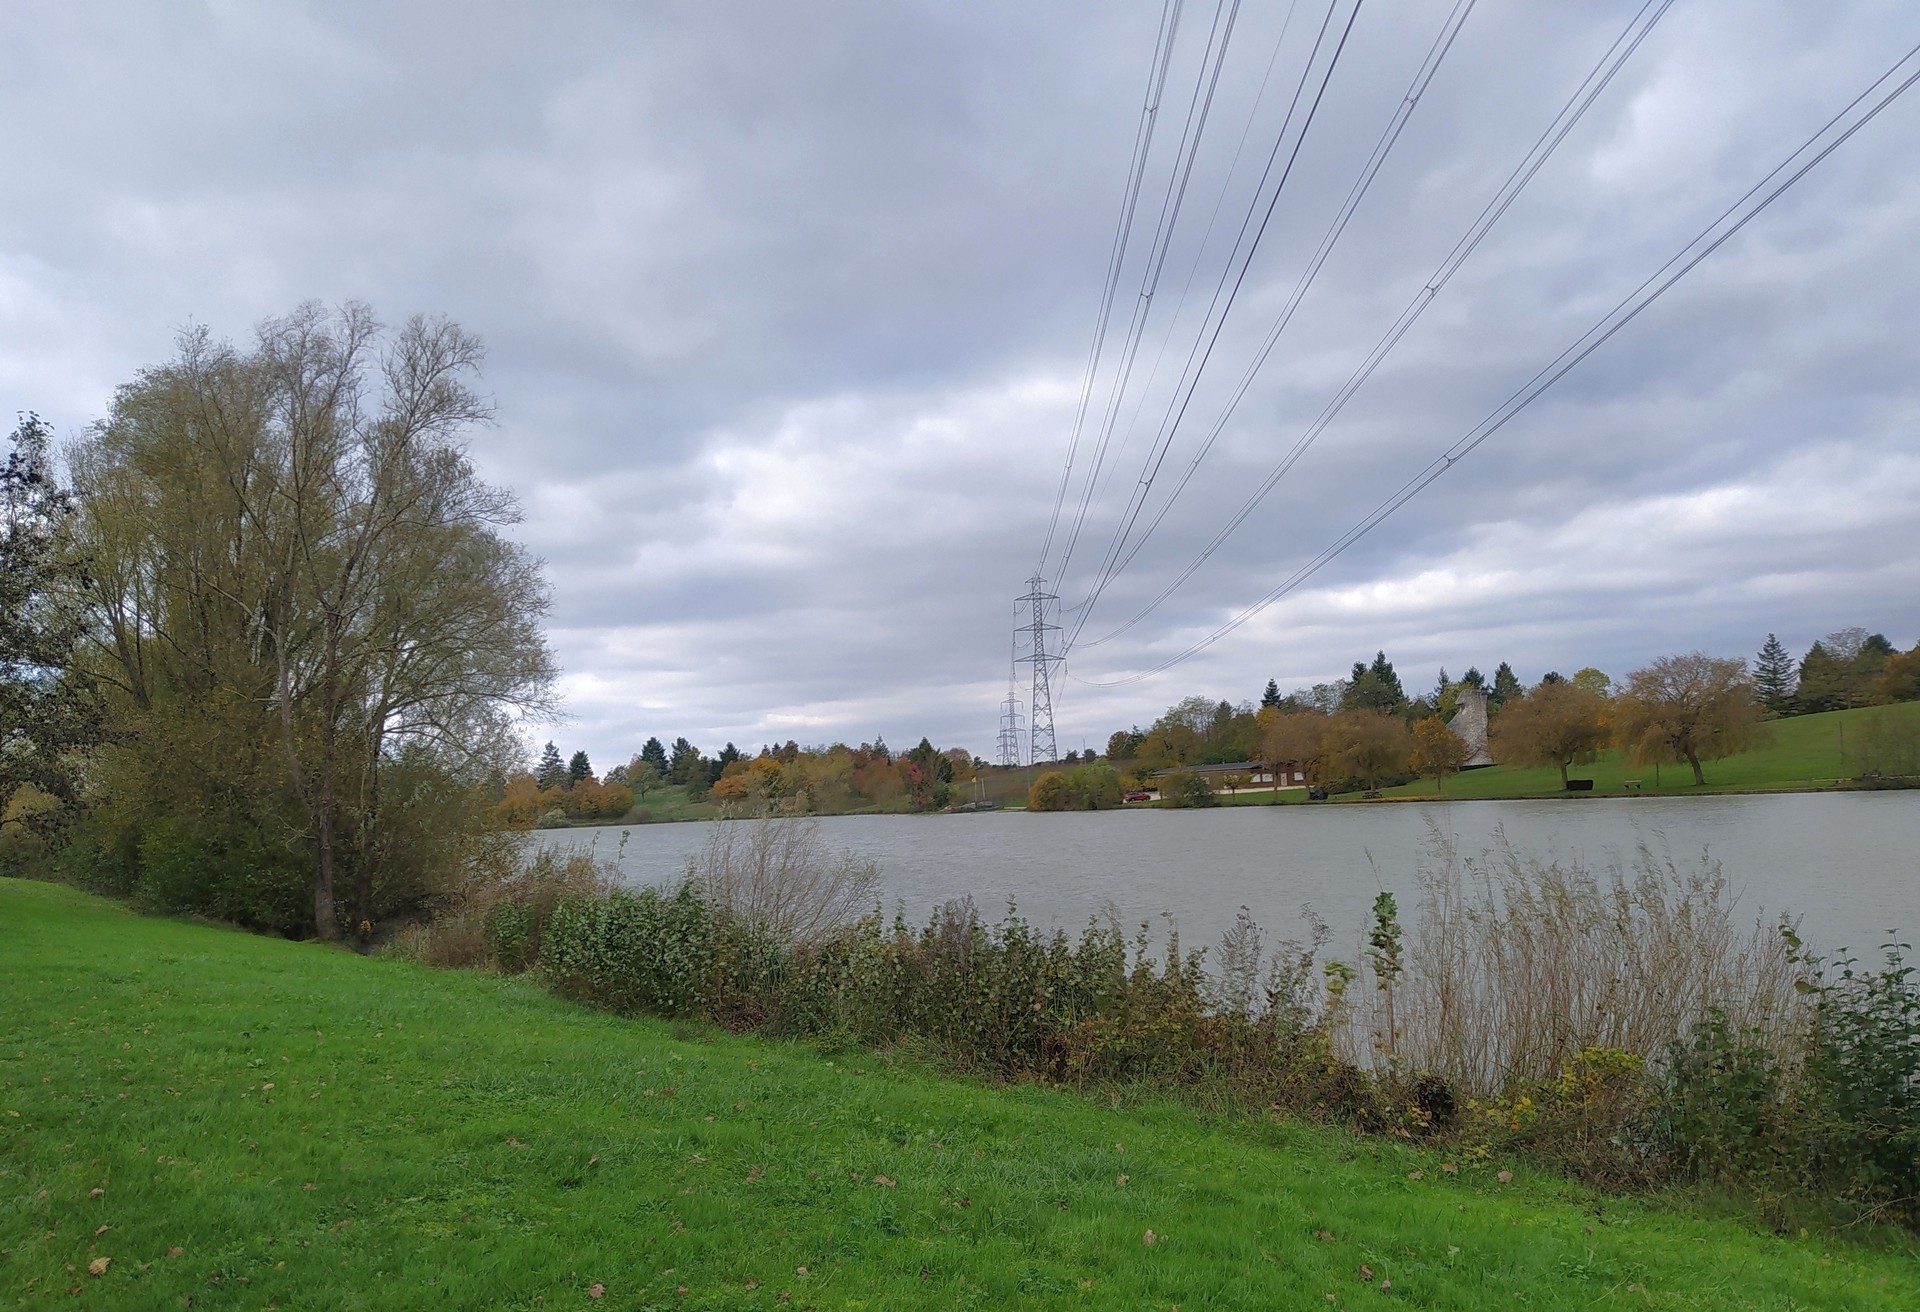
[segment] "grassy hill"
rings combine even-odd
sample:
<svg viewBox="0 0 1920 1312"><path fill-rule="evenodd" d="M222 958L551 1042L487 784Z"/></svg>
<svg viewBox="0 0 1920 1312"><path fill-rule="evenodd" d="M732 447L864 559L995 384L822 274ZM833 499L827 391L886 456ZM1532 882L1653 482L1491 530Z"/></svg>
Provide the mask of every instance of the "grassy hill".
<svg viewBox="0 0 1920 1312"><path fill-rule="evenodd" d="M1755 750L1705 764L1706 791L1791 790L1838 786L1848 782L1862 769L1861 748L1870 725L1878 722L1920 733L1920 703L1905 703L1790 718L1771 722L1771 742ZM1701 793L1685 764L1660 766L1632 764L1616 749L1610 749L1591 765L1572 767L1571 777L1594 779L1595 792L1621 794L1626 780L1641 780L1641 791L1686 794ZM1447 779L1444 793L1457 797L1558 796L1562 791L1558 774L1553 768L1495 766ZM1433 795L1432 782L1424 781L1388 791L1388 795Z"/></svg>
<svg viewBox="0 0 1920 1312"><path fill-rule="evenodd" d="M1306 1126L1251 1123L1211 1127L1173 1104L1123 1109L1040 1088L987 1088L868 1056L839 1056L585 1012L520 982L147 918L63 888L0 879L0 1302L10 1306L326 1308L1064 1308L1911 1307L1920 1265L1910 1246L1872 1248L1853 1238L1777 1236L1670 1204L1599 1198L1552 1179Z"/></svg>
<svg viewBox="0 0 1920 1312"><path fill-rule="evenodd" d="M1756 750L1704 764L1706 787L1696 787L1686 765L1633 765L1618 749L1608 749L1592 764L1571 768L1570 777L1592 779L1598 795L1697 795L1703 792L1798 791L1850 786L1862 767L1861 747L1873 728L1920 736L1920 702L1833 712L1778 720L1769 725L1770 741ZM1564 796L1556 769L1498 765L1447 778L1442 796L1473 799ZM1383 797L1434 797L1433 781L1423 780L1383 791ZM1267 804L1274 801L1272 793L1243 791L1237 796L1219 795L1221 804ZM1282 793L1282 802L1304 801L1301 792ZM1366 801L1354 793L1335 797L1340 802ZM1639 780L1638 788L1627 789L1628 780Z"/></svg>

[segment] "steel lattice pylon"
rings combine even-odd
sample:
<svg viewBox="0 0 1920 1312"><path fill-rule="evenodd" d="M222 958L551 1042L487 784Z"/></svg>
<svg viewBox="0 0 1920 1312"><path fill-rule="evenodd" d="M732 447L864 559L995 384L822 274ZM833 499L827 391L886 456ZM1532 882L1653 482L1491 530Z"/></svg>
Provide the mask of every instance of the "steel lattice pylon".
<svg viewBox="0 0 1920 1312"><path fill-rule="evenodd" d="M1028 654L1017 659L1031 665L1031 690L1029 702L1029 764L1049 763L1058 759L1050 689L1050 671L1065 658L1048 651L1047 633L1059 631L1059 626L1048 622L1048 606L1058 601L1057 595L1045 592L1045 580L1038 574L1028 580L1028 593L1017 599L1019 603L1030 606L1031 621L1015 632L1028 636Z"/></svg>

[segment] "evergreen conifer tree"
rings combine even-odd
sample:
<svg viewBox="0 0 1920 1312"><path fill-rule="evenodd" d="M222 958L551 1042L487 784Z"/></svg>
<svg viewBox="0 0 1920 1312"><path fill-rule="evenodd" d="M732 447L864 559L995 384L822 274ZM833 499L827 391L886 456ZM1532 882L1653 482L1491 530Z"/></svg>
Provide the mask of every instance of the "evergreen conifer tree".
<svg viewBox="0 0 1920 1312"><path fill-rule="evenodd" d="M649 736L640 753L641 759L653 766L658 776L663 779L668 775L668 759L665 747L657 736Z"/></svg>
<svg viewBox="0 0 1920 1312"><path fill-rule="evenodd" d="M1523 687L1508 662L1502 661L1496 669L1492 686L1489 692L1489 701L1496 708L1509 700L1522 694Z"/></svg>
<svg viewBox="0 0 1920 1312"><path fill-rule="evenodd" d="M588 755L584 750L577 750L570 758L567 768L568 785L577 784L591 776L592 771Z"/></svg>
<svg viewBox="0 0 1920 1312"><path fill-rule="evenodd" d="M545 745L535 772L536 782L543 789L555 786L566 774L565 766L554 742L549 741Z"/></svg>
<svg viewBox="0 0 1920 1312"><path fill-rule="evenodd" d="M1276 680L1270 679L1267 683L1260 702L1261 708L1278 708L1281 704L1281 697Z"/></svg>
<svg viewBox="0 0 1920 1312"><path fill-rule="evenodd" d="M1755 661L1754 684L1758 698L1769 712L1776 715L1793 714L1796 683L1794 665L1788 653L1775 634L1770 632Z"/></svg>
<svg viewBox="0 0 1920 1312"><path fill-rule="evenodd" d="M1821 641L1815 641L1800 662L1793 704L1798 713L1807 714L1838 709L1845 704L1844 669Z"/></svg>

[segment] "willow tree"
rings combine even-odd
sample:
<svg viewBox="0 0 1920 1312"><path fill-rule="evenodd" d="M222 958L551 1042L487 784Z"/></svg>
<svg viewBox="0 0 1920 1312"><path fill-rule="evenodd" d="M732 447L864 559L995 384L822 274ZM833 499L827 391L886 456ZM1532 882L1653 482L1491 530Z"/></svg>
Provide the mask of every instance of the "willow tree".
<svg viewBox="0 0 1920 1312"><path fill-rule="evenodd" d="M512 496L480 480L463 452L466 436L491 415L473 384L482 353L479 341L448 321L417 316L390 333L360 304L330 311L313 304L262 324L242 351L199 330L183 335L176 358L120 389L111 415L73 455L99 581L99 661L151 754L168 741L160 709L224 713L235 738L254 728L269 731L310 864L312 925L323 937L339 935L342 865L350 865L351 919L365 923L376 915L376 887L399 826L384 817L383 780L427 760L458 771L497 748L507 719L550 708L555 667L539 626L549 602L539 563L501 534L518 516Z"/></svg>
<svg viewBox="0 0 1920 1312"><path fill-rule="evenodd" d="M1716 658L1700 651L1663 657L1630 675L1616 703L1614 726L1618 740L1638 761L1685 761L1691 768L1695 785L1705 785L1702 761L1720 759L1754 747L1765 739L1760 706L1748 678L1744 659Z"/></svg>

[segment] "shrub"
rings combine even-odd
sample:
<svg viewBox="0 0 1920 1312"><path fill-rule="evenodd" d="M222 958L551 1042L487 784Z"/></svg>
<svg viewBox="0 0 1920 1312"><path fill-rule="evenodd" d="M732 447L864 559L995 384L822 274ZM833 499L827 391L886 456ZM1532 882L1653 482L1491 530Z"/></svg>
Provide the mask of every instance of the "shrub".
<svg viewBox="0 0 1920 1312"><path fill-rule="evenodd" d="M1124 790L1119 772L1105 762L1078 766L1068 771L1050 771L1039 776L1030 789L1027 804L1029 810L1041 811L1090 810L1112 809L1123 804Z"/></svg>
<svg viewBox="0 0 1920 1312"><path fill-rule="evenodd" d="M1208 807L1218 805L1212 784L1206 776L1194 773L1179 773L1164 780L1160 790L1164 805L1175 808Z"/></svg>
<svg viewBox="0 0 1920 1312"><path fill-rule="evenodd" d="M673 892L616 890L602 897L561 897L555 903L540 946L540 966L545 977L559 994L619 1012L682 1016L696 1014L713 995L716 937L714 912L691 882Z"/></svg>
<svg viewBox="0 0 1920 1312"><path fill-rule="evenodd" d="M1913 968L1904 961L1905 943L1888 944L1883 969L1862 972L1851 959L1842 958L1807 983L1812 1008L1797 1107L1806 1138L1805 1170L1851 1201L1894 1211L1910 1219L1920 1218L1920 991Z"/></svg>

